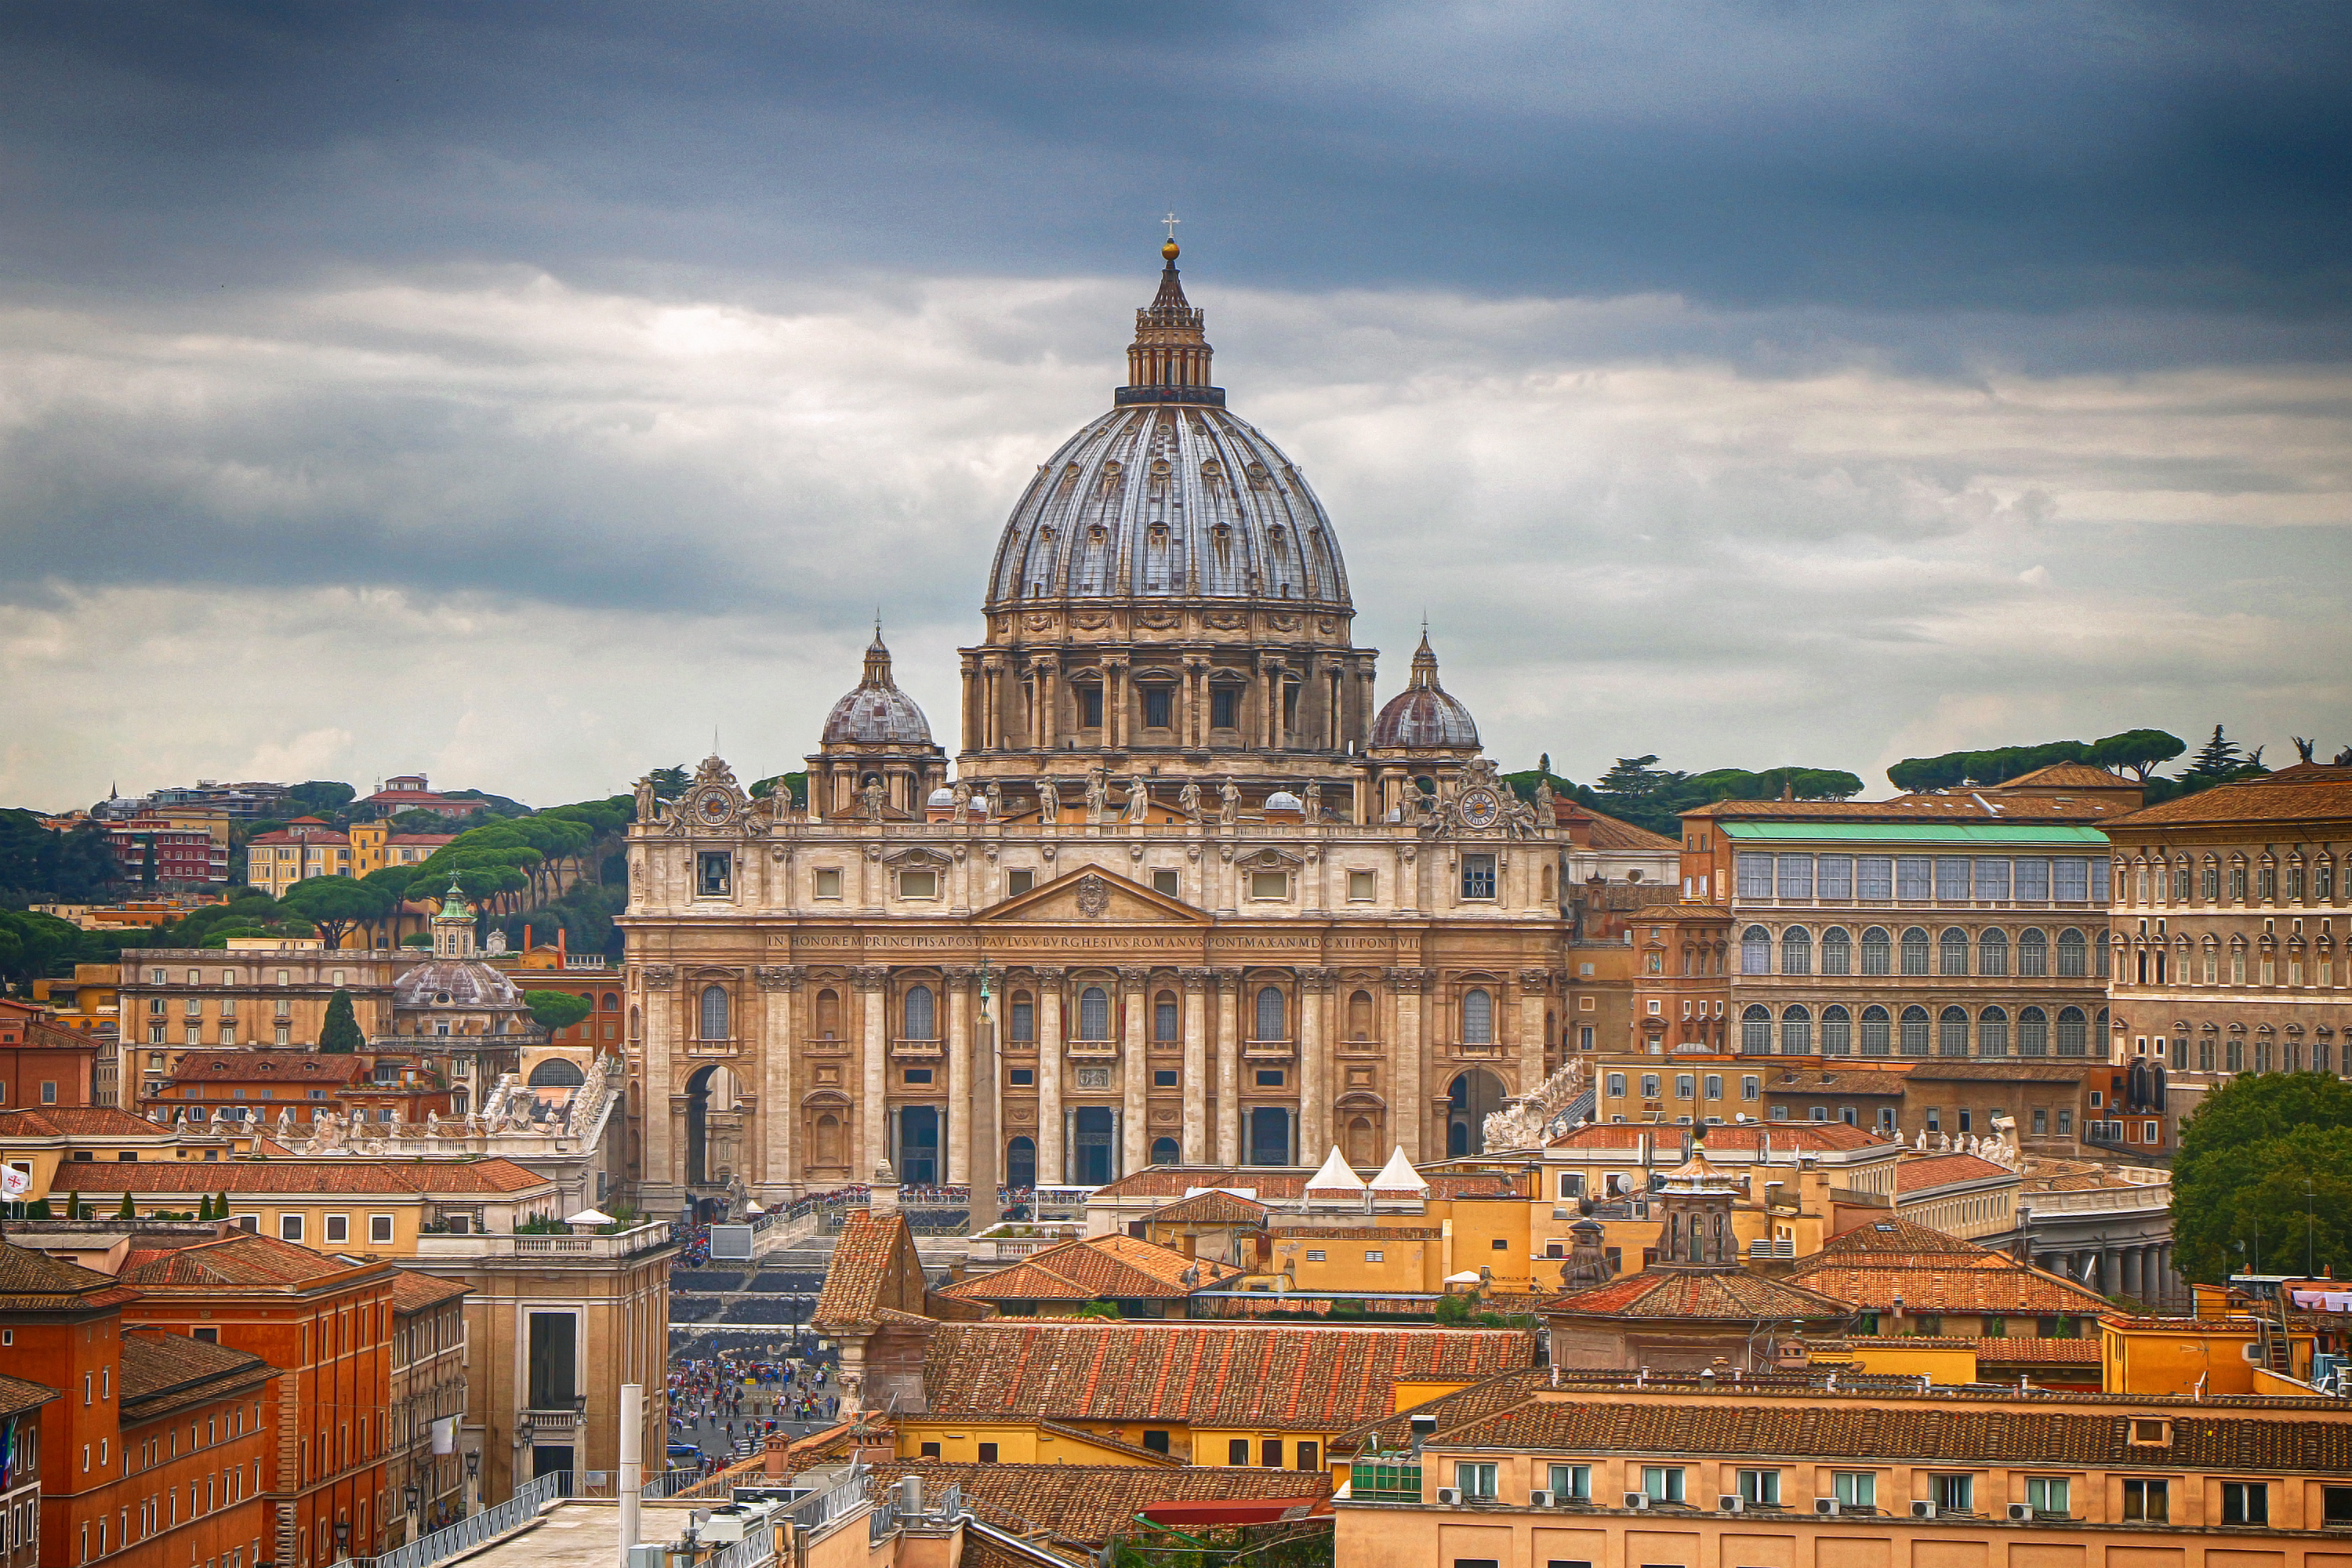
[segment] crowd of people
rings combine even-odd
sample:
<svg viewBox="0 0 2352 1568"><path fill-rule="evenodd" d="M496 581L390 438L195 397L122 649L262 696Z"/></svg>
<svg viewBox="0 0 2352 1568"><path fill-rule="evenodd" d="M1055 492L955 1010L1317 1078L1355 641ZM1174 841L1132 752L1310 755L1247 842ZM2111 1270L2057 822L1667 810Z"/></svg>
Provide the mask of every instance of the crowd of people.
<svg viewBox="0 0 2352 1568"><path fill-rule="evenodd" d="M699 1448L706 1465L751 1447L780 1432L797 1436L832 1420L839 1408L827 1369L796 1352L798 1346L768 1345L761 1354L726 1352L673 1362L667 1383L667 1407L672 1443Z"/></svg>

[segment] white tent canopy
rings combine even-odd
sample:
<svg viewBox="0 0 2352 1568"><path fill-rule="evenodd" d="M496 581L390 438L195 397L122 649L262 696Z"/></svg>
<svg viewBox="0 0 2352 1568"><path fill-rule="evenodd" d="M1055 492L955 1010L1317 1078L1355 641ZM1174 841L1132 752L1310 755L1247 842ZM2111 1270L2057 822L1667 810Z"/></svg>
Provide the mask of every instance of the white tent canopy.
<svg viewBox="0 0 2352 1568"><path fill-rule="evenodd" d="M592 1207L585 1209L568 1216L566 1223L576 1226L601 1226L619 1223L614 1217Z"/></svg>
<svg viewBox="0 0 2352 1568"><path fill-rule="evenodd" d="M1349 1194L1360 1194L1366 1190L1364 1182L1347 1163L1339 1148L1334 1145L1325 1162L1306 1184L1306 1192L1310 1194L1321 1192L1340 1192Z"/></svg>
<svg viewBox="0 0 2352 1568"><path fill-rule="evenodd" d="M1399 1145L1395 1147L1388 1162L1369 1184L1374 1193L1400 1193L1424 1194L1428 1191L1428 1184L1419 1176Z"/></svg>

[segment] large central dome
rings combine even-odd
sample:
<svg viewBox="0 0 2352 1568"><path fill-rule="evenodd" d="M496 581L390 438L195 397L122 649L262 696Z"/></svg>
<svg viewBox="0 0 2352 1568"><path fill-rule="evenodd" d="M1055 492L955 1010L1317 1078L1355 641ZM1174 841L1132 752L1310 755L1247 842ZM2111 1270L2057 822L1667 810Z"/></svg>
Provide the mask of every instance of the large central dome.
<svg viewBox="0 0 2352 1568"><path fill-rule="evenodd" d="M1202 314L1186 303L1170 243L1158 297L1138 313L1137 339L1129 351L1129 384L1118 390L1116 408L1082 427L1039 470L1005 526L987 594L991 613L1057 602L1131 604L1186 600L1244 601L1345 613L1350 608L1344 566L1328 519L1297 467L1258 430L1224 411L1223 390L1207 384L1212 350L1205 341Z"/></svg>

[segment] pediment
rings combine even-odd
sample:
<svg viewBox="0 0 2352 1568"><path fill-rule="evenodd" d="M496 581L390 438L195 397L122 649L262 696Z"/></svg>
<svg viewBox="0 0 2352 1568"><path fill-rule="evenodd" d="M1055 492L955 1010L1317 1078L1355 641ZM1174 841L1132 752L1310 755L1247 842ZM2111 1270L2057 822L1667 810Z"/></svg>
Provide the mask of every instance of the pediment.
<svg viewBox="0 0 2352 1568"><path fill-rule="evenodd" d="M1024 922L1210 925L1212 920L1204 911L1100 867L1081 867L974 915L975 922Z"/></svg>

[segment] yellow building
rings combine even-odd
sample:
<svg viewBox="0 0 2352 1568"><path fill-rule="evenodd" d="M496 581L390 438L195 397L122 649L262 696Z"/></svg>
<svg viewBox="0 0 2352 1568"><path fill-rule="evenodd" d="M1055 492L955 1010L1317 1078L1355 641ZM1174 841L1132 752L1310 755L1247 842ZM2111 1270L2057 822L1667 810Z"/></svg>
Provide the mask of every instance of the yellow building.
<svg viewBox="0 0 2352 1568"><path fill-rule="evenodd" d="M2102 1385L2110 1392L2191 1395L2309 1395L2316 1339L2313 1331L2246 1313L2189 1318L2102 1318L2101 1328Z"/></svg>
<svg viewBox="0 0 2352 1568"><path fill-rule="evenodd" d="M388 866L421 864L456 835L396 833L383 822L360 824L341 830L317 817L300 817L272 832L254 837L247 845L247 882L257 889L277 898L300 881L323 875L362 878Z"/></svg>
<svg viewBox="0 0 2352 1568"><path fill-rule="evenodd" d="M87 1201L101 1184L113 1181L115 1196L104 1212L119 1205L120 1171L123 1165L219 1162L249 1149L253 1136L236 1137L225 1129L160 1124L112 1107L59 1107L0 1111L0 1161L29 1179L20 1201L30 1203L75 1192ZM219 1167L206 1166L207 1182ZM194 1209L193 1197L184 1206Z"/></svg>

